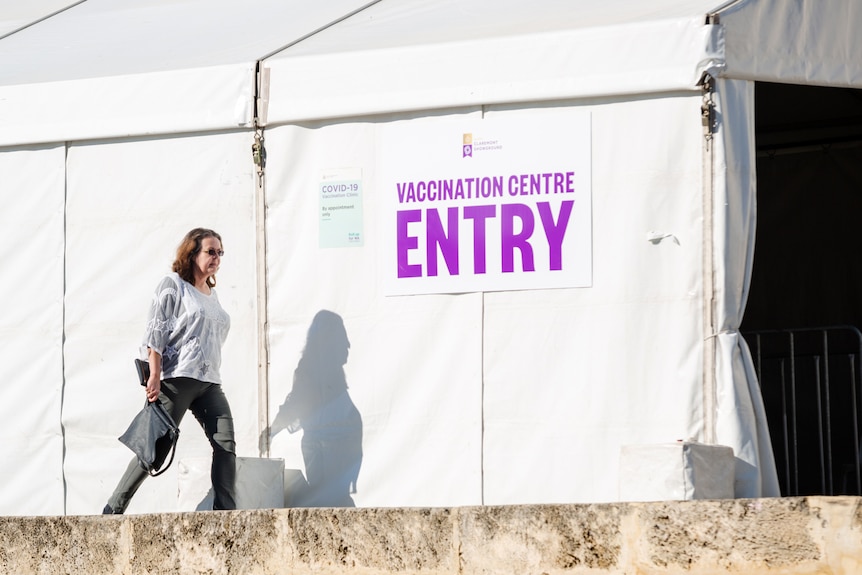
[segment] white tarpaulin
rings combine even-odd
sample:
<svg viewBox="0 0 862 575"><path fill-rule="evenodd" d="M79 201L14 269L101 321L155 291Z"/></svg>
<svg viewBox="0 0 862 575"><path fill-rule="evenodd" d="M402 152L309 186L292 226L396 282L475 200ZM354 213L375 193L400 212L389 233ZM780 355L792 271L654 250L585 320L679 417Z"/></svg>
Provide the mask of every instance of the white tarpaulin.
<svg viewBox="0 0 862 575"><path fill-rule="evenodd" d="M637 10L621 11L614 27L610 11L575 9L547 19L525 18L530 34L510 34L502 21L524 15L510 2L484 12L481 39L445 5L416 3L410 8L384 2L265 61L269 76L267 120L272 123L364 113L483 104L484 118L495 118L494 102L663 91L665 95L647 100L614 101L592 108L593 264L592 289L485 294L482 303L483 378L474 384L482 393L483 467L482 502L612 500L616 486L601 479L616 475L617 458L602 457L628 442L661 442L692 437L714 441L718 429L741 454L738 495L777 494L771 452L752 378L726 377L727 369L745 372L735 345L714 347L715 317L704 317L705 297L725 297L725 285L714 285L713 266L729 270L731 294L748 288L734 280L750 266L750 260L724 253L727 227L705 228L704 182L704 140L697 83L704 72L718 73L723 69L724 29L707 22L706 16L668 5L654 21L643 23ZM379 197L389 182L360 164L358 170L378 176L363 179L363 213L380 216ZM406 153L424 142L422 129L401 128ZM753 198L748 185L732 189L730 199L746 204ZM525 105L518 113L527 119L555 113ZM566 134L553 132L537 149L559 145ZM726 408L728 401L755 406L740 413ZM589 53L591 58L570 57L563 63L547 56ZM745 300L733 295L733 318L740 313ZM379 172L392 161L393 153L376 159ZM737 145L721 133L718 147ZM742 101L741 117L750 114L751 101ZM692 91L689 97L667 93L675 88ZM578 472L583 461L590 461L590 473ZM290 82L292 77L312 77L313 82ZM725 181L722 167L715 174L717 183ZM436 332L428 337L435 342L447 337ZM455 25L442 26L444 12ZM730 218L727 226L749 225ZM740 339L732 327L725 337ZM280 194L269 180L269 194ZM535 482L537 470L550 469ZM705 261L704 251L719 250ZM577 25L565 15L579 15ZM281 169L272 164L271 177Z"/></svg>
<svg viewBox="0 0 862 575"><path fill-rule="evenodd" d="M702 424L698 408L701 402L701 203L700 94L694 93L628 103L595 104L587 109L593 118L593 270L593 288L405 297L384 297L380 247L389 229L374 223L385 215L388 205L380 184L386 160L372 143L385 126L366 123L343 123L311 129L287 127L269 130L268 231L270 260L271 414L275 414L288 393L315 310L328 309L343 318L351 349L344 367L350 396L362 416L363 452L357 492L351 496L357 505L384 505L396 495L401 505L422 505L615 500L617 483L601 479L616 476L619 445L636 441L669 441L696 435ZM317 174L332 166L356 166L362 170L367 233L363 248L320 249L317 245ZM541 110L486 111L484 122L533 117L540 123L572 113L564 107ZM273 438L272 454L301 469L299 438L283 431ZM401 119L399 134L421 135L441 118ZM637 139L627 133L628 119L650 119ZM535 144L552 148L565 141L565 130ZM665 241L651 241L653 231L668 234ZM471 124L481 126L481 117L474 115ZM620 214L620 203L633 207ZM292 278L302 276L302 288Z"/></svg>
<svg viewBox="0 0 862 575"><path fill-rule="evenodd" d="M315 128L283 127L266 134L270 166L279 166L268 175L268 220L270 355L270 418L274 423L303 366L318 357L324 366L309 370L311 383L322 391L346 384L342 403L328 403L318 417L327 421L328 436L318 432L312 440L303 430L292 433L281 426L273 426L272 456L284 458L286 468L302 470L312 487L313 502L322 505L471 505L481 500L481 430L482 294L475 293L456 296L424 296L420 298L383 298L377 253L381 237L376 215L380 205L379 194L366 195L367 231L363 248L321 249L318 244L318 176L331 167L362 166L363 184L373 189L375 180L374 125L359 123ZM316 481L322 466L335 478ZM356 406L360 419L342 406L350 401ZM348 476L358 469L358 478L352 488ZM309 498L296 497L294 503L309 504ZM361 439L361 449L345 449Z"/></svg>
<svg viewBox="0 0 862 575"><path fill-rule="evenodd" d="M762 400L748 349L739 331L748 294L754 253L754 238L756 223L755 149L754 140L754 88L753 83L735 80L718 81L716 104L721 119L716 132L712 207L714 226L712 237L715 262L714 268L715 310L714 326L709 336L715 341L715 437L719 443L732 446L737 459L736 493L778 494L777 475L763 470L775 470Z"/></svg>
<svg viewBox="0 0 862 575"><path fill-rule="evenodd" d="M747 348L739 334L751 271L755 222L754 80L791 81L862 87L860 9L853 0L833 0L825 7L807 0L537 0L340 0L328 2L261 0L117 1L45 2L28 11L0 4L0 186L4 284L0 289L0 346L7 385L1 393L5 461L17 473L2 484L0 514L96 513L101 509L130 455L116 440L142 402L132 369L151 292L187 229L203 224L222 232L226 253L217 290L233 321L222 372L238 429L239 456L282 458L296 488L293 504L386 506L588 502L615 500L620 446L692 439L731 446L737 459L736 496L778 495L767 429ZM490 291L472 286L419 295L385 295L386 188L410 151L387 144L387 133L407 134L418 166L427 155L422 138L444 122L554 125L575 114L590 116L590 285ZM129 510L134 512L175 510L176 469L144 486ZM177 458L206 456L209 448L195 421L188 418ZM349 185L352 205L322 229L322 208L339 208L324 182ZM258 188L252 152L255 110L262 126L266 153L264 187ZM713 129L707 138L701 119L703 74L715 77ZM546 130L538 151L569 146L567 132Z"/></svg>
<svg viewBox="0 0 862 575"><path fill-rule="evenodd" d="M63 514L64 508L63 452L65 448L60 419L64 400L63 370L64 228L64 146L26 147L12 151L0 151L0 193L4 201L0 213L0 258L4 271L0 289L0 344L2 358L2 372L6 381L0 393L0 440L4 445L1 462L7 470L0 489L0 513L38 515Z"/></svg>
<svg viewBox="0 0 862 575"><path fill-rule="evenodd" d="M231 330L225 345L221 374L235 420L238 453L254 456L257 446L256 311L253 166L244 160L253 140L248 132L170 138L166 140L149 139L71 146L68 152L67 193L65 208L65 317L63 354L65 378L63 416L66 451L67 513L83 514L100 512L131 457L131 452L116 440L145 401L131 362L138 356L146 322L146 316L156 284L170 269L178 243L187 230L200 226L215 229L222 235L225 252L216 288L222 305L231 317ZM176 509L177 466L173 466L164 476L145 482L128 511L170 511ZM211 450L197 421L190 414L180 423L181 439L176 458L210 455Z"/></svg>
<svg viewBox="0 0 862 575"><path fill-rule="evenodd" d="M624 444L661 442L696 436L702 426L700 372L702 363L700 307L703 295L700 286L701 262L701 228L699 95L676 94L657 99L599 103L591 106L593 169L593 285L588 289L487 293L485 297L484 383L486 407L486 503L499 503L518 497L546 502L616 500L616 483L601 479L617 476L619 447ZM626 127L636 121L641 129L632 134ZM555 109L544 109L541 113L553 116ZM529 449L529 445L544 445L542 450Z"/></svg>

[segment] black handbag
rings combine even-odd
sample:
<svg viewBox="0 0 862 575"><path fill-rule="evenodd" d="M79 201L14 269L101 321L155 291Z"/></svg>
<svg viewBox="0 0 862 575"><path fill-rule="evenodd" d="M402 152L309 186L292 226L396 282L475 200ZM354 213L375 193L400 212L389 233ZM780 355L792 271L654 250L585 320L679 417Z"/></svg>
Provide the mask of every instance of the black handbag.
<svg viewBox="0 0 862 575"><path fill-rule="evenodd" d="M139 379L139 381L142 386L146 386L149 378L150 373L149 362L138 359L134 359L135 366Z"/></svg>
<svg viewBox="0 0 862 575"><path fill-rule="evenodd" d="M179 434L179 429L160 401L146 402L144 408L137 414L126 431L118 438L121 442L132 450L138 458L140 466L152 476L157 476L165 472L172 463ZM135 360L136 367L143 385L148 378L149 367L147 363L140 360ZM167 458L170 453L170 459L167 464L163 464Z"/></svg>

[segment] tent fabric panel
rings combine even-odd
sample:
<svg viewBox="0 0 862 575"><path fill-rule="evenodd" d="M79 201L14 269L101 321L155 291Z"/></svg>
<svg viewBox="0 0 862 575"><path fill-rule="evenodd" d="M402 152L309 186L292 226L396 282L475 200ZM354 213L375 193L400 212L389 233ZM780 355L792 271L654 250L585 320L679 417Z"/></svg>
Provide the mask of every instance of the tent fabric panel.
<svg viewBox="0 0 862 575"><path fill-rule="evenodd" d="M255 76L254 65L236 65L129 76L100 77L84 81L73 81L0 87L0 123L5 127L0 134L0 145L109 138L146 135L186 133L202 130L221 130L251 125L252 105Z"/></svg>
<svg viewBox="0 0 862 575"><path fill-rule="evenodd" d="M340 317L351 346L343 367L350 398L361 415L361 430L343 426L351 439L362 433L362 457L356 492L349 495L357 506L414 505L418 506L473 505L481 503L481 294L383 297L378 262L382 200L376 181L376 125L369 122L278 127L267 131L267 206L268 321L270 328L270 422L292 389L294 373L306 353L311 357L315 316L324 309ZM352 168L361 172L364 243L361 247L320 248L319 236L320 186L322 175L332 168ZM292 434L282 430L272 437L271 456L285 459L285 467L308 475L315 462L303 454L304 429ZM337 358L336 343L322 347L323 356ZM309 504L302 498L293 505Z"/></svg>
<svg viewBox="0 0 862 575"><path fill-rule="evenodd" d="M720 13L720 23L726 30L726 53L727 67L722 76L730 78L786 83L862 87L862 69L858 64L862 46L862 37L858 32L862 17L862 4L854 0L831 0L827 3L801 0L747 0L732 4Z"/></svg>
<svg viewBox="0 0 862 575"><path fill-rule="evenodd" d="M486 295L485 382L485 504L525 503L602 502L618 500L620 448L624 445L666 443L701 435L699 371L702 365L702 347L697 337L699 309L695 301L667 301L614 306L588 306L573 303L571 294L525 295L516 298L503 293ZM626 342L638 340L640 345L626 347Z"/></svg>
<svg viewBox="0 0 862 575"><path fill-rule="evenodd" d="M48 433L35 432L24 437L2 437L5 443L3 462L7 471L0 500L0 516L59 516L64 514L64 499L62 461L63 455L63 442L59 429ZM33 414L29 409L27 413L18 412L14 415L20 419ZM51 413L49 421L56 425L58 419L55 413Z"/></svg>
<svg viewBox="0 0 862 575"><path fill-rule="evenodd" d="M0 150L0 195L6 200L0 214L0 258L7 271L0 285L0 346L3 350L2 373L6 383L0 392L0 420L4 421L0 434L4 447L4 462L7 470L0 496L0 515L58 515L64 513L63 440L60 416L63 405L62 373L64 252L63 235L64 174L65 148L61 145Z"/></svg>
<svg viewBox="0 0 862 575"><path fill-rule="evenodd" d="M615 477L619 448L624 442L673 440L700 436L702 425L700 406L702 360L701 289L701 152L700 97L681 93L673 97L595 107L599 128L594 129L594 153L601 172L594 174L595 221L606 224L596 234L597 253L605 254L595 272L602 289L520 292L482 295L485 324L482 340L486 420L464 418L460 426L469 426L463 437L474 438L484 424L484 503L508 503L573 500L573 484L583 502L615 499L615 481L591 481L596 468ZM447 333L464 333L473 321L481 323L482 314L464 313L452 325L445 310L437 316L447 319L424 327L425 336L414 341L400 324L413 322L415 313L402 309L390 319L381 313L381 305L411 306L417 301L459 300L468 296L385 298L375 305L377 282L350 282L352 290L339 289L335 281L306 281L289 303L275 286L281 276L315 277L334 267L349 277L374 269L374 258L326 253L303 255L287 237L316 238L317 175L326 167L318 157L335 153L336 165L364 165L374 150L352 132L371 131L373 124L337 124L324 127L332 134L325 139L322 126L276 128L268 132L269 157L290 157L290 166L269 173L270 220L268 230L273 363L270 375L283 388L271 394L271 413L285 396L314 310L338 308L354 343L358 333L374 333L357 341L372 341L412 364L430 351L414 352L419 341L441 345ZM379 422L417 411L394 408L402 401L427 402L426 396L398 398L379 381L407 379L398 368L379 367L392 362L376 358L366 367L362 363L375 346L353 351L346 366L350 391L368 424L367 458L376 452L405 453L403 443L378 450L374 427ZM550 477L537 481L538 463L553 462L571 480L573 461L559 462L566 451L596 463L592 470L579 469L567 486ZM387 498L355 496L360 505L428 503L431 496L411 494L411 487L386 486ZM604 342L600 355L595 343L609 341L616 332L637 346L650 342L630 365L621 361ZM613 422L606 439L589 432L574 438L579 429L567 407L588 409L585 427L596 417ZM284 457L290 468L300 466L298 438L282 434L273 439L273 455ZM632 139L625 118L647 118L657 126ZM621 408L617 399L635 378L646 382L637 396ZM583 387L564 385L581 377L588 382L603 376L610 384L588 386L588 401L578 403ZM460 372L433 378L436 383L460 379L460 394L472 381ZM368 369L378 381L370 404L363 403ZM278 319L282 309L295 309L307 297L321 301ZM275 197L286 187L286 173L295 182L290 200ZM617 213L620 201L638 204L640 209ZM566 362L550 361L548 356L565 348ZM280 143L282 133L296 133L293 145ZM288 362L278 362L286 345L292 348ZM448 504L456 493L438 495L440 504ZM382 481L370 468L373 490ZM532 109L499 113L554 113ZM342 158L343 148L365 147ZM391 343L385 333L394 331L401 336ZM341 310L354 306L362 311L351 315ZM652 153L637 155L631 151L645 147ZM290 224L277 214L294 214ZM368 478L362 473L359 485L367 485ZM538 419L546 429L535 432ZM417 372L433 371L432 363ZM662 134L659 145L654 144L655 134ZM662 400L651 398L656 388ZM459 466L450 461L448 473ZM435 357L453 357L453 351Z"/></svg>
<svg viewBox="0 0 862 575"><path fill-rule="evenodd" d="M315 301L297 299L295 306L307 308L305 314L282 320L272 316L270 387L270 417L272 421L292 390L294 374L307 348L316 313L331 310L343 320L350 347L344 370L350 398L361 415L361 426L348 433L352 439L361 434L362 454L355 494L349 493L354 505L365 507L475 505L481 503L481 411L480 406L481 294L457 296L422 296L401 301L384 301L377 313L360 313L334 305L333 299L321 296ZM271 438L271 457L283 458L287 470L297 470L310 481L315 462L307 457L303 445L305 429L294 434L281 430ZM325 498L310 501L295 493L291 507L343 505L344 494L326 488ZM327 274L305 272L303 276L322 284ZM285 299L292 291L286 288L284 295L271 298L272 303ZM326 266L330 259L324 257L320 265ZM425 349L421 355L408 350Z"/></svg>
<svg viewBox="0 0 862 575"><path fill-rule="evenodd" d="M140 345L154 288L170 269L180 240L193 227L209 227L221 234L225 251L217 286L219 301L231 317L231 330L224 348L221 373L234 418L238 455L257 457L257 304L254 207L255 176L250 154L252 134L236 132L168 138L101 142L71 146L68 153L66 227L65 401L62 423L66 430L67 450L65 469L68 487L67 513L88 514L99 513L133 454L116 440L145 402L134 371L133 359L140 356ZM128 509L130 513L176 511L177 464L157 481L146 481ZM211 455L211 449L194 416L183 419L177 458Z"/></svg>
<svg viewBox="0 0 862 575"><path fill-rule="evenodd" d="M485 293L484 375L485 383L485 504L528 503L597 502L617 500L619 448L627 444L671 442L688 438L702 439L701 385L702 369L702 229L700 96L682 93L662 98L599 103L588 105L592 118L593 285L589 288ZM519 114L554 114L557 108L518 110ZM485 116L517 113L491 110Z"/></svg>
<svg viewBox="0 0 862 575"><path fill-rule="evenodd" d="M718 80L715 99L720 119L715 139L714 206L714 227L716 324L716 439L718 443L732 446L737 460L735 483L735 496L744 498L780 496L779 486L765 411L752 360L746 343L739 333L750 285L754 256L756 221L756 188L754 126L754 83L740 80Z"/></svg>
<svg viewBox="0 0 862 575"><path fill-rule="evenodd" d="M704 72L722 68L723 28L703 24L703 17L680 20L658 21L582 30L557 30L534 34L505 35L495 39L481 38L430 42L425 45L395 45L375 50L360 49L331 53L325 39L340 33L340 24L264 61L269 71L269 104L266 117L269 124L322 118L477 105L694 89ZM388 24L369 19L371 30ZM318 53L312 49L317 43L324 44Z"/></svg>

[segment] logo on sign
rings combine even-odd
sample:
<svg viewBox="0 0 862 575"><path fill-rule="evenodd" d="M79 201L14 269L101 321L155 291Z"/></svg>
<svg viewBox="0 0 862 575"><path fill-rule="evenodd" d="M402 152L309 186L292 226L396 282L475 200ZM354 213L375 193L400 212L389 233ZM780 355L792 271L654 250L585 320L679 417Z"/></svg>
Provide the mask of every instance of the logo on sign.
<svg viewBox="0 0 862 575"><path fill-rule="evenodd" d="M474 138L473 133L464 133L462 139L462 158L473 157L475 153L478 153L502 150L503 146L499 140L493 139Z"/></svg>
<svg viewBox="0 0 862 575"><path fill-rule="evenodd" d="M462 157L472 157L473 146L472 145L472 134L468 133L464 134L463 133L462 152Z"/></svg>

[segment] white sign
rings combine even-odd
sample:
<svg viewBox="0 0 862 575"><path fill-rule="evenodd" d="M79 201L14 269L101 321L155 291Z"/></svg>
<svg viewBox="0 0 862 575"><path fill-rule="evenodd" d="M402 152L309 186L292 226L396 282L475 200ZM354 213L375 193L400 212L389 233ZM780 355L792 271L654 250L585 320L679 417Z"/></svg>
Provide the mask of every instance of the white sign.
<svg viewBox="0 0 862 575"><path fill-rule="evenodd" d="M587 287L592 283L591 179L590 118L589 112L572 111L552 116L399 123L381 127L379 178L383 200L382 268L386 295Z"/></svg>
<svg viewBox="0 0 862 575"><path fill-rule="evenodd" d="M319 232L319 248L359 247L363 245L362 175L360 169L345 168L327 170L322 174L319 186L320 209Z"/></svg>

